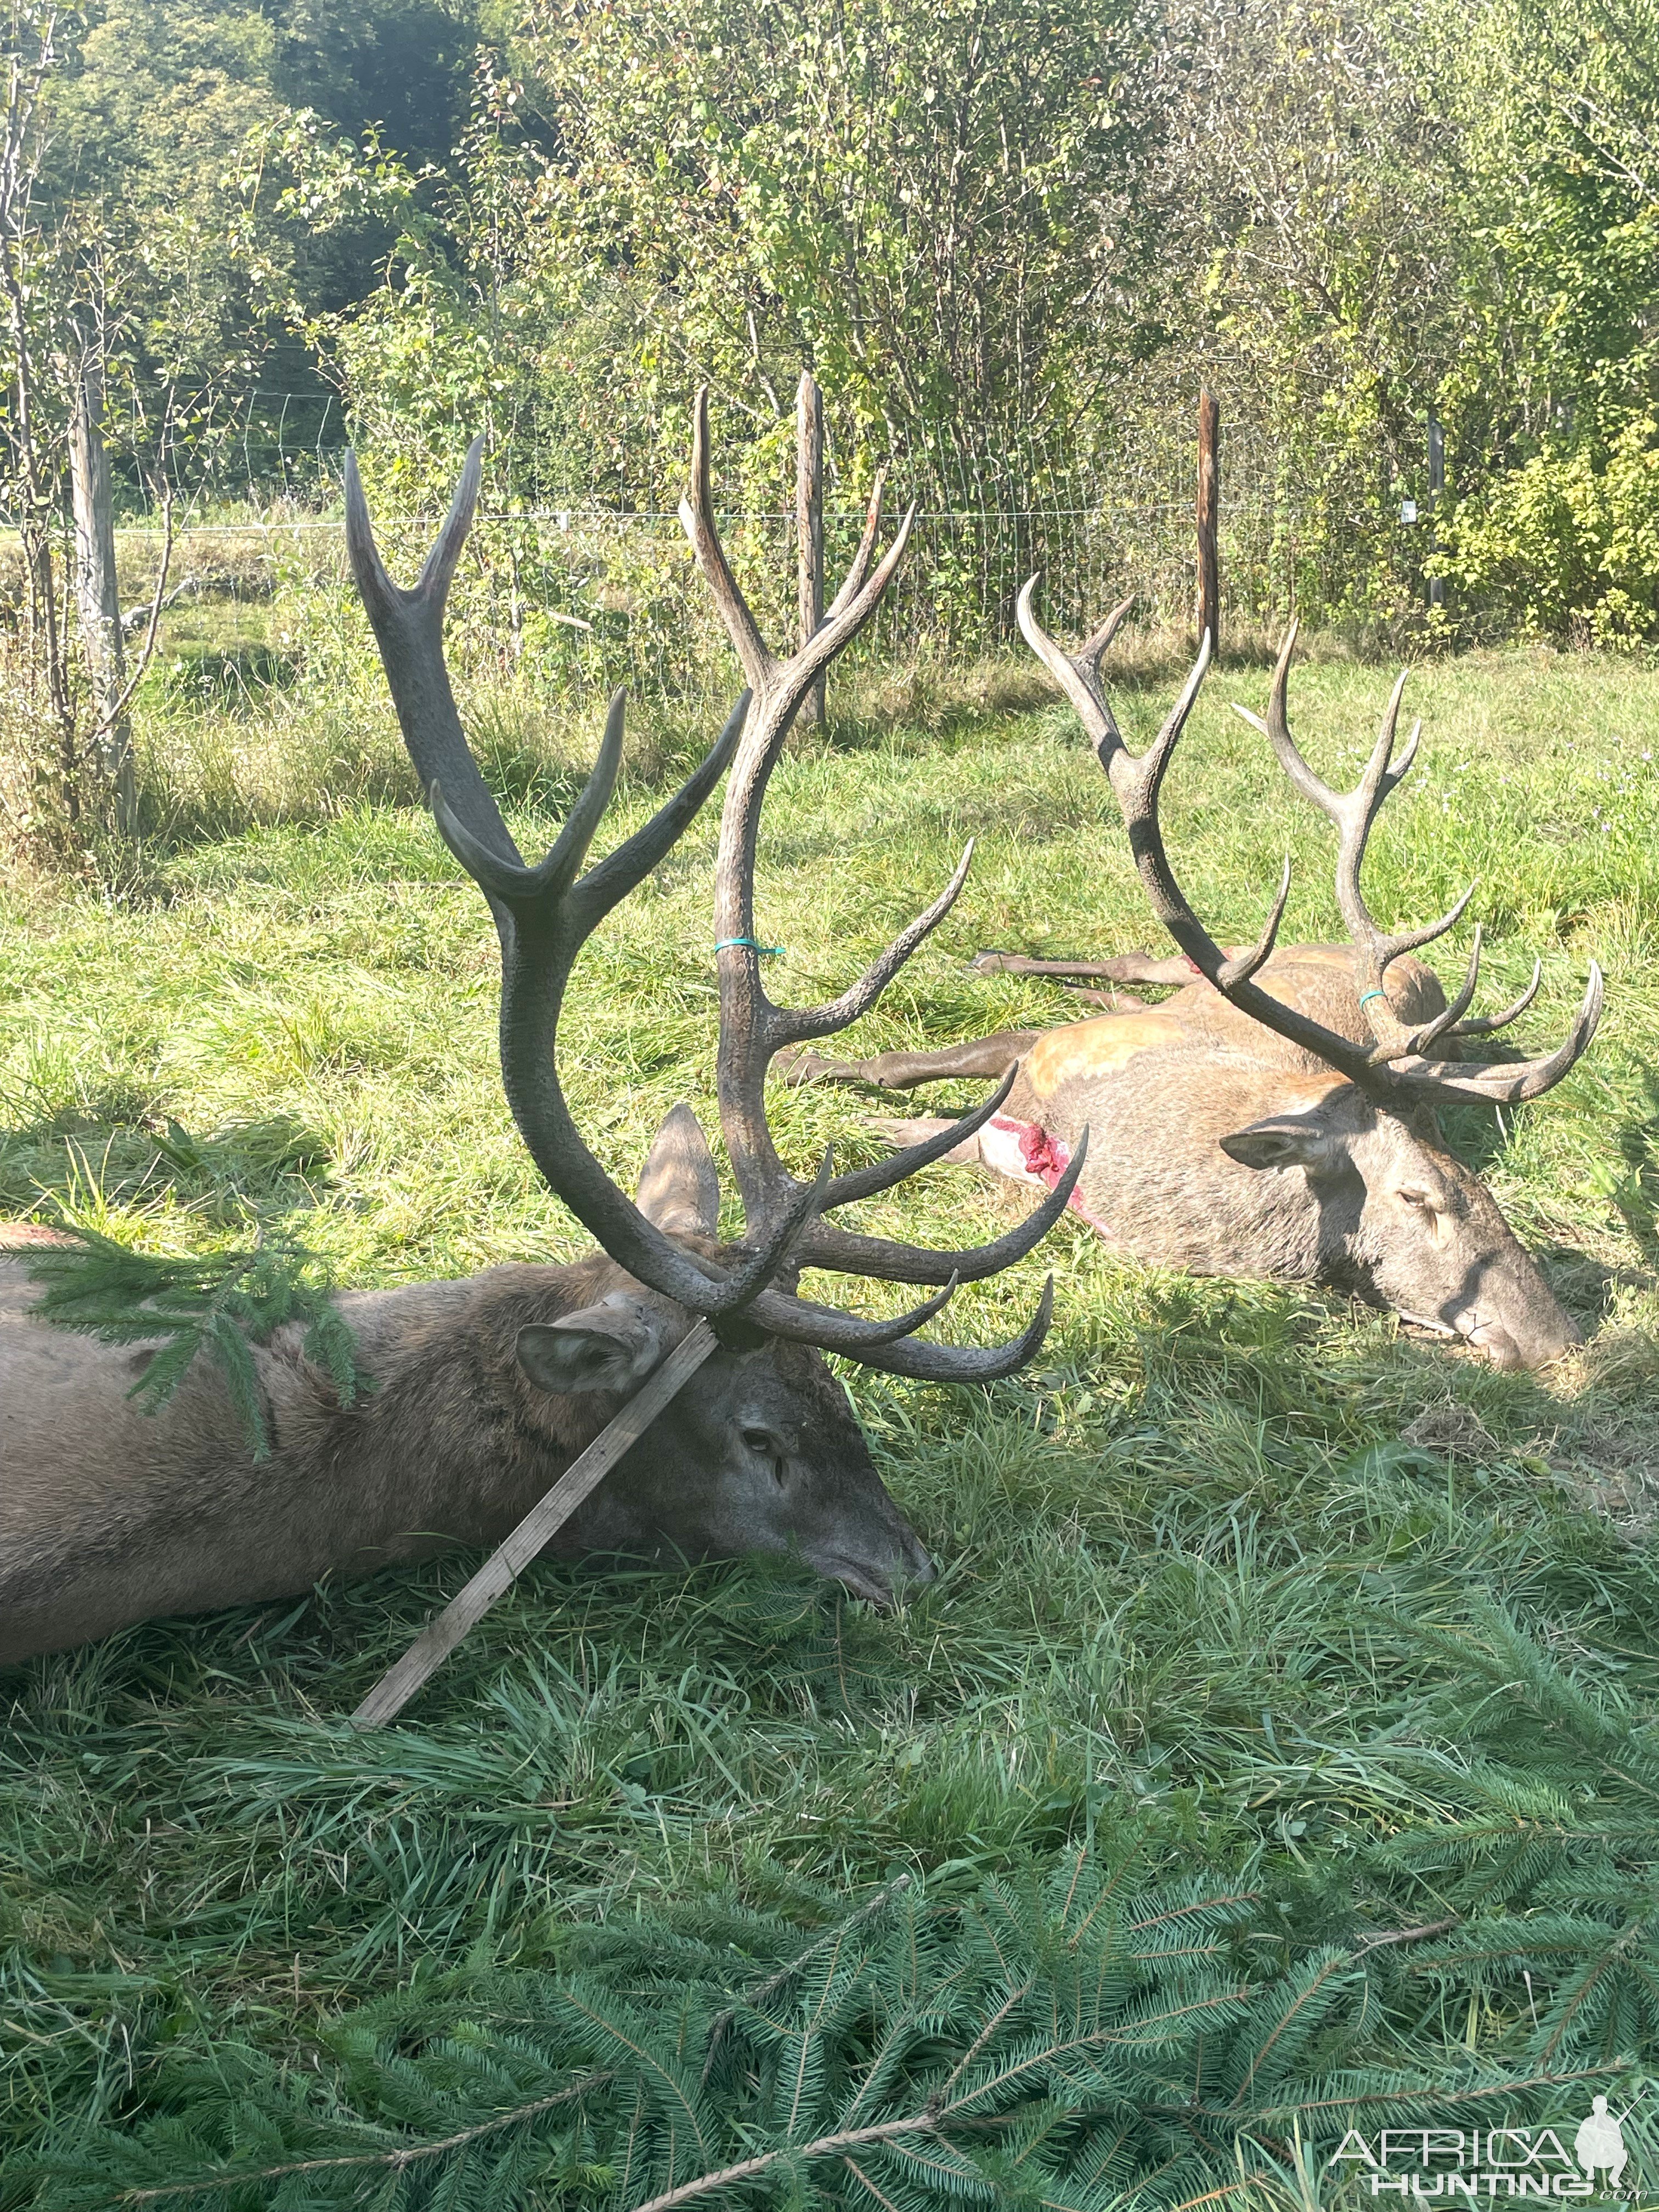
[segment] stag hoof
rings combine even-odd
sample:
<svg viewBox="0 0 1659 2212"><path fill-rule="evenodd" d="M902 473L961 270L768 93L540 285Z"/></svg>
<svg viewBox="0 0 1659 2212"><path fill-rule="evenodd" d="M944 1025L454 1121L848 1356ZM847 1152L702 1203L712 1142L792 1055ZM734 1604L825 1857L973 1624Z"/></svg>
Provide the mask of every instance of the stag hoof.
<svg viewBox="0 0 1659 2212"><path fill-rule="evenodd" d="M834 1078L845 1073L842 1066L809 1051L803 1050L790 1055L781 1055L774 1063L772 1073L778 1080L789 1087L801 1087L815 1081Z"/></svg>

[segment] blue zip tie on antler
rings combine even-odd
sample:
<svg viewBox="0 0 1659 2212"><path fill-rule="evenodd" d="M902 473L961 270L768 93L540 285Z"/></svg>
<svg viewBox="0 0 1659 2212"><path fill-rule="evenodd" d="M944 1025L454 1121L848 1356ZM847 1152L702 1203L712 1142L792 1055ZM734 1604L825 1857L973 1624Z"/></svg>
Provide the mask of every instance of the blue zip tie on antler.
<svg viewBox="0 0 1659 2212"><path fill-rule="evenodd" d="M1373 988L1362 994L1358 1003L1361 1008L1371 999L1383 998L1387 995L1382 988Z"/></svg>
<svg viewBox="0 0 1659 2212"><path fill-rule="evenodd" d="M717 954L721 950L735 947L751 949L763 957L781 957L787 949L782 945L763 945L751 937L735 937L716 941L714 948Z"/></svg>

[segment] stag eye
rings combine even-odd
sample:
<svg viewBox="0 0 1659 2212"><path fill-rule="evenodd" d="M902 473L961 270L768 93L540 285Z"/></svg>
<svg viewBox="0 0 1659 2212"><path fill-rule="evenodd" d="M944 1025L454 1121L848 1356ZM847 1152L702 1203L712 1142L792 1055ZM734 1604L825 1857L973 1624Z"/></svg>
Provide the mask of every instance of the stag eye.
<svg viewBox="0 0 1659 2212"><path fill-rule="evenodd" d="M1432 1213L1437 1213L1443 1210L1433 1194L1425 1188L1419 1186L1406 1186L1400 1188L1398 1194L1402 1201L1409 1206Z"/></svg>
<svg viewBox="0 0 1659 2212"><path fill-rule="evenodd" d="M746 1449L757 1457L767 1462L776 1483L782 1487L785 1481L785 1452L781 1440L773 1432L763 1428L750 1427L742 1430L742 1441Z"/></svg>

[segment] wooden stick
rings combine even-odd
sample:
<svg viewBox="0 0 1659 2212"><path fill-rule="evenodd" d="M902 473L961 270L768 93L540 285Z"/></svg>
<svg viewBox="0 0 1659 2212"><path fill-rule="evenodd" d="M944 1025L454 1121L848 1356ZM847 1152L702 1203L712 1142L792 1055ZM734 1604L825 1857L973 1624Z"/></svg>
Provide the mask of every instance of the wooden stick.
<svg viewBox="0 0 1659 2212"><path fill-rule="evenodd" d="M719 1345L709 1322L700 1318L690 1333L617 1413L366 1696L351 1717L354 1726L366 1729L391 1722L488 1610L492 1607Z"/></svg>
<svg viewBox="0 0 1659 2212"><path fill-rule="evenodd" d="M1198 549L1198 626L1200 637L1208 630L1214 658L1218 661L1222 650L1218 533L1219 482L1219 404L1214 395L1206 389L1200 393L1198 483L1196 515Z"/></svg>
<svg viewBox="0 0 1659 2212"><path fill-rule="evenodd" d="M822 625L823 612L823 419L821 392L810 372L803 368L797 395L797 466L798 604L799 641L804 646ZM804 700L797 717L797 726L821 726L824 720L826 676L821 674Z"/></svg>

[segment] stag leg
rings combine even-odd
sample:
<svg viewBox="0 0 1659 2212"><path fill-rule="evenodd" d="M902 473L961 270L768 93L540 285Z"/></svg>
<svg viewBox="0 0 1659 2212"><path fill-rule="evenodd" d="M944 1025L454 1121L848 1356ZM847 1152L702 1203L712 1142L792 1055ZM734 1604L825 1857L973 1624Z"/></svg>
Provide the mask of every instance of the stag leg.
<svg viewBox="0 0 1659 2212"><path fill-rule="evenodd" d="M1044 1031L1006 1030L964 1043L923 1052L890 1052L858 1061L834 1061L806 1051L775 1063L780 1079L793 1086L816 1081L845 1084L863 1083L889 1089L907 1089L954 1076L1000 1079Z"/></svg>
<svg viewBox="0 0 1659 2212"><path fill-rule="evenodd" d="M1048 978L1073 985L1098 981L1117 985L1139 984L1184 986L1200 976L1201 971L1182 954L1162 957L1139 950L1097 962L1075 961L1048 961L988 950L975 955L969 965L977 972L1012 974ZM1101 994L1088 993L1082 994L1093 999Z"/></svg>

